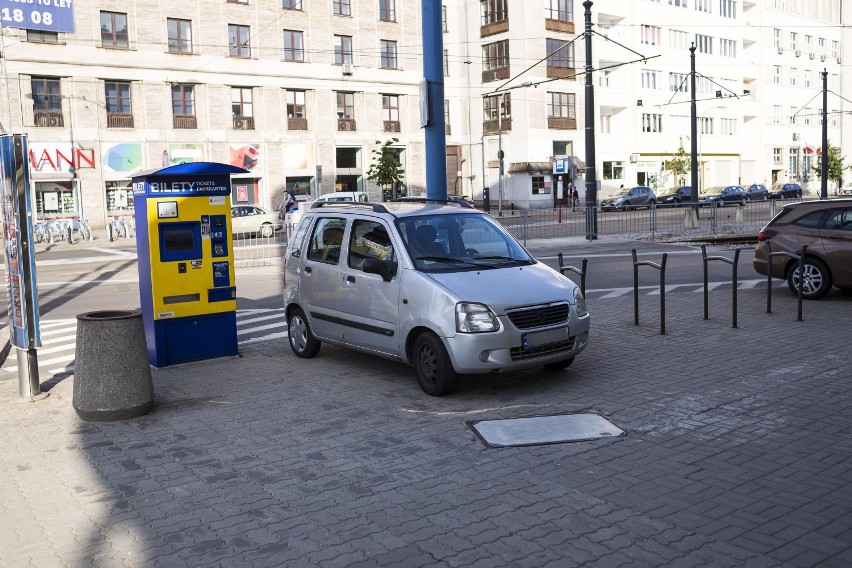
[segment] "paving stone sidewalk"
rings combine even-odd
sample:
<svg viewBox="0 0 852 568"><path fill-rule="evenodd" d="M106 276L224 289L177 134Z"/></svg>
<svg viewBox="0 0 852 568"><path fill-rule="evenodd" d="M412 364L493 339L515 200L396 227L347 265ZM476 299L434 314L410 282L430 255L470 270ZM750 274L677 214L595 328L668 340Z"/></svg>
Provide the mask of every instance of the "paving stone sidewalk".
<svg viewBox="0 0 852 568"><path fill-rule="evenodd" d="M704 321L701 293L667 294L667 336L659 335L659 299L642 296L641 326L634 326L632 298L589 300L594 320L591 345L567 371L464 378L451 396L432 399L421 392L408 366L326 346L314 360L297 360L282 340L249 345L238 357L155 370L156 407L145 417L117 424L81 423L71 407L73 377L45 383L51 395L39 403L16 402L17 378L0 378L0 514L6 529L0 533L0 566L405 566L497 567L582 566L849 566L852 561L852 385L849 370L851 295L836 291L825 301L805 303L804 321L797 322L795 298L783 289L773 296L773 314L765 314L765 292L750 289L739 294L739 328L731 328L730 292L711 292L711 319ZM558 445L489 449L479 442L465 421L575 412L597 412L627 432L621 438Z"/></svg>

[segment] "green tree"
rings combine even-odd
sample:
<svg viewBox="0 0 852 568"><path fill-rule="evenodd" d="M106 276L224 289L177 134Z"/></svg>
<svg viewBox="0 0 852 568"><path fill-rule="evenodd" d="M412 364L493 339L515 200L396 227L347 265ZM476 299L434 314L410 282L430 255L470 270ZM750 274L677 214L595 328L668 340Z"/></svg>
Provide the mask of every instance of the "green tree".
<svg viewBox="0 0 852 568"><path fill-rule="evenodd" d="M844 170L852 168L852 166L848 166L844 165L844 159L839 148L833 146L828 142L827 147L828 160L827 167L828 179L836 184L841 178ZM821 174L822 162L822 154L818 154L815 166L811 168L814 173Z"/></svg>
<svg viewBox="0 0 852 568"><path fill-rule="evenodd" d="M395 197L393 189L403 181L404 169L400 161L401 148L393 148L393 144L398 143L398 138L393 138L383 143L377 140L376 143L380 147L372 149L373 160L367 172L367 179L374 181L382 188L384 197Z"/></svg>
<svg viewBox="0 0 852 568"><path fill-rule="evenodd" d="M667 168L670 171L676 176L676 185L679 186L684 185L685 178L684 176L691 170L691 160L684 147L681 138L679 148L668 163Z"/></svg>

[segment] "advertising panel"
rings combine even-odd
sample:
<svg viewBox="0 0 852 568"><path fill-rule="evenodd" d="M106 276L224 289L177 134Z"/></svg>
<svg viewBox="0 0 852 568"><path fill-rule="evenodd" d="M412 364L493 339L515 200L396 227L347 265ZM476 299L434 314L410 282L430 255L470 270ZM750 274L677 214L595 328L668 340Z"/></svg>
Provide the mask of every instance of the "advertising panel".
<svg viewBox="0 0 852 568"><path fill-rule="evenodd" d="M74 24L72 0L0 0L0 26L11 28L70 33L74 32Z"/></svg>

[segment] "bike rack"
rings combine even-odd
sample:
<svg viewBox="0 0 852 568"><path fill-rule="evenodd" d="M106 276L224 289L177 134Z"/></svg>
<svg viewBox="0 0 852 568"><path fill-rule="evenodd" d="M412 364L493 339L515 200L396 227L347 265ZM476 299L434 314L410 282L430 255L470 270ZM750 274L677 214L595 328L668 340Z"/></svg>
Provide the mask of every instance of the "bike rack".
<svg viewBox="0 0 852 568"><path fill-rule="evenodd" d="M771 250L771 243L767 240L767 308L766 313L771 313L772 278L771 269L772 258L776 256L784 256L798 260L798 269L800 274L797 297L798 310L797 321L803 321L802 311L803 309L803 287L804 281L803 272L804 260L806 256L808 245L803 243L801 253L798 255L788 252L777 252L773 253Z"/></svg>
<svg viewBox="0 0 852 568"><path fill-rule="evenodd" d="M559 271L564 276L566 271L571 271L580 275L581 279L580 289L585 298L586 286L585 287L586 277L587 257L582 259L582 268L580 269L573 266L565 266L563 262L563 255L561 252L557 254L558 259Z"/></svg>
<svg viewBox="0 0 852 568"><path fill-rule="evenodd" d="M632 251L634 282L634 325L639 325L639 300L638 267L642 265L650 266L660 271L660 306L661 316L660 314L661 329L660 334L665 336L665 269L667 258L667 253L663 253L661 263L659 264L649 261L637 261L637 255L635 247Z"/></svg>
<svg viewBox="0 0 852 568"><path fill-rule="evenodd" d="M736 249L733 260L720 256L706 256L706 245L701 245L703 263L704 309L704 320L709 319L708 310L709 312L708 279L708 261L718 260L732 265L732 309L733 313L732 320L732 327L737 329L737 295L738 287L737 274L740 249Z"/></svg>

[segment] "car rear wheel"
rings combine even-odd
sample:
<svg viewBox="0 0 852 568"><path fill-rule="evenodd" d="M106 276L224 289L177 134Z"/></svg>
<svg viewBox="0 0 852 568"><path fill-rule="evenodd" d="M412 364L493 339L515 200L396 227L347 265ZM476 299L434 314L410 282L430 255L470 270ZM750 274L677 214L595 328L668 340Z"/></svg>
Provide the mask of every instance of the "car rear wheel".
<svg viewBox="0 0 852 568"><path fill-rule="evenodd" d="M294 353L301 358L312 358L317 354L322 343L314 337L311 331L304 313L300 308L295 308L291 313L288 322L288 332L289 342Z"/></svg>
<svg viewBox="0 0 852 568"><path fill-rule="evenodd" d="M274 229L272 225L268 223L264 223L261 227L259 231L260 236L268 238L274 235Z"/></svg>
<svg viewBox="0 0 852 568"><path fill-rule="evenodd" d="M456 381L457 375L453 367L448 354L441 340L433 332L423 332L417 338L414 345L414 361L415 373L419 384L423 391L432 396L439 396L449 393L452 389Z"/></svg>
<svg viewBox="0 0 852 568"><path fill-rule="evenodd" d="M547 370L552 371L557 371L562 370L568 367L573 363L574 359L573 357L559 361L547 363L542 366Z"/></svg>
<svg viewBox="0 0 852 568"><path fill-rule="evenodd" d="M806 258L802 269L804 273L803 290L803 299L819 299L826 295L830 290L832 286L832 277L826 265L818 259L814 258ZM798 294L799 278L799 268L796 263L788 275L788 285L790 289L794 294Z"/></svg>

